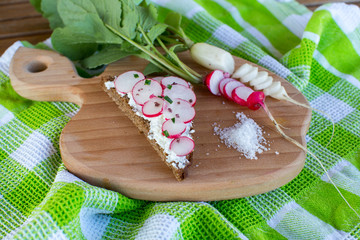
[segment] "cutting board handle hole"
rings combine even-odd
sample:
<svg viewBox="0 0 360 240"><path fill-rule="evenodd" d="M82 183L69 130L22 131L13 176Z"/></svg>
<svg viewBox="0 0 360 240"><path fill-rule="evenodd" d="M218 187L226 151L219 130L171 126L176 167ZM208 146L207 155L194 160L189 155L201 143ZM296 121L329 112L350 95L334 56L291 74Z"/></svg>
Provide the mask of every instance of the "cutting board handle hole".
<svg viewBox="0 0 360 240"><path fill-rule="evenodd" d="M41 72L46 70L48 66L47 65L46 63L36 60L32 61L26 66L27 71L31 73L36 73Z"/></svg>

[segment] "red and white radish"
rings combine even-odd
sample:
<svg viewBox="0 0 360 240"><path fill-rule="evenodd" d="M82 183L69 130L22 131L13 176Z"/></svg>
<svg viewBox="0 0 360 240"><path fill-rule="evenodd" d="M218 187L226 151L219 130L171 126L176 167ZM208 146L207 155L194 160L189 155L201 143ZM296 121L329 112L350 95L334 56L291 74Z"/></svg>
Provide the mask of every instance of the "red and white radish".
<svg viewBox="0 0 360 240"><path fill-rule="evenodd" d="M232 97L233 101L242 106L247 106L247 100L251 93L252 94L254 92L252 89L245 86L241 86L236 88L232 91Z"/></svg>
<svg viewBox="0 0 360 240"><path fill-rule="evenodd" d="M157 97L154 97L150 98L147 102L146 101L142 107L142 112L145 117L150 117L148 118L155 117L156 117L162 114L164 107L164 99Z"/></svg>
<svg viewBox="0 0 360 240"><path fill-rule="evenodd" d="M179 137L174 139L170 144L170 150L171 150L178 156L185 156L191 153L194 149L195 145L194 141L190 138L185 136L181 136Z"/></svg>
<svg viewBox="0 0 360 240"><path fill-rule="evenodd" d="M116 91L120 93L125 94L131 91L133 87L137 82L142 80L146 78L144 76L141 72L135 71L129 71L120 75L116 78L114 82Z"/></svg>
<svg viewBox="0 0 360 240"><path fill-rule="evenodd" d="M163 91L163 95L166 96L167 96L172 99L179 98L180 98L189 102L193 106L195 105L196 101L196 96L192 89L184 86L182 85L168 85Z"/></svg>
<svg viewBox="0 0 360 240"><path fill-rule="evenodd" d="M152 97L155 96L162 96L163 89L162 88L159 82L149 79L143 79L145 80L138 81L134 86L132 90L132 95L135 102L141 106Z"/></svg>
<svg viewBox="0 0 360 240"><path fill-rule="evenodd" d="M189 83L183 79L178 77L172 76L168 76L170 77L165 77L161 80L161 84L164 89L168 87L170 85L181 85L186 87L189 88Z"/></svg>
<svg viewBox="0 0 360 240"><path fill-rule="evenodd" d="M224 92L224 86L229 82L235 80L231 78L224 78L219 82L218 87L219 90L221 95L222 95L226 94Z"/></svg>
<svg viewBox="0 0 360 240"><path fill-rule="evenodd" d="M221 95L219 89L219 83L223 78L224 80L224 72L220 70L214 70L205 77L205 84L208 88L212 94L220 96Z"/></svg>
<svg viewBox="0 0 360 240"><path fill-rule="evenodd" d="M171 99L171 101L167 101L165 105L167 105L166 106L163 113L166 120L167 119L171 119L175 118L175 121L181 121L185 123L191 122L194 119L195 115L195 110L193 106L187 101L179 98L174 98L176 99Z"/></svg>
<svg viewBox="0 0 360 240"><path fill-rule="evenodd" d="M230 81L224 85L223 89L224 93L223 95L227 98L231 100L233 100L232 95L233 90L238 87L244 86L245 85L240 82L236 80L231 80L233 81Z"/></svg>
<svg viewBox="0 0 360 240"><path fill-rule="evenodd" d="M181 136L185 131L186 129L186 125L184 122L180 121L177 121L174 117L173 119L169 119L164 122L162 126L162 134L168 138L177 138Z"/></svg>
<svg viewBox="0 0 360 240"><path fill-rule="evenodd" d="M251 93L247 99L247 104L248 108L252 110L256 110L260 108L265 106L264 103L265 98L265 94L263 92L259 91L253 91L255 92Z"/></svg>

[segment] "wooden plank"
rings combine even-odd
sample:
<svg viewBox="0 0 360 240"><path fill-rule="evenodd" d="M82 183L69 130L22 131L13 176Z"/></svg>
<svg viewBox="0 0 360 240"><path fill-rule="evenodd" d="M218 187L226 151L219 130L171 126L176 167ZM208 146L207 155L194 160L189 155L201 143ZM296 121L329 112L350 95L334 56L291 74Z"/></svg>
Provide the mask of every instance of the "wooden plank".
<svg viewBox="0 0 360 240"><path fill-rule="evenodd" d="M342 2L351 4L352 3L360 3L360 1L358 0L298 0L298 2L307 6L324 5L322 4L337 2Z"/></svg>
<svg viewBox="0 0 360 240"><path fill-rule="evenodd" d="M30 43L35 44L43 41L50 37L51 33L41 33L43 34L36 33L38 34L23 36L12 37L8 38L0 39L0 54L1 56L3 52L15 42L19 40L29 41Z"/></svg>
<svg viewBox="0 0 360 240"><path fill-rule="evenodd" d="M307 8L312 11L314 11L321 6L323 5L321 4L316 4L312 5L308 5ZM348 3L347 1L347 4L352 4L357 6L360 7L360 1L357 1L353 3Z"/></svg>
<svg viewBox="0 0 360 240"><path fill-rule="evenodd" d="M0 39L17 37L47 33L52 32L49 28L49 24L47 20L41 16L36 16L38 17L34 17L23 19L11 20L4 22L4 23L0 29Z"/></svg>
<svg viewBox="0 0 360 240"><path fill-rule="evenodd" d="M27 0L1 0L0 2L0 6L15 4L24 3L29 3L29 1Z"/></svg>
<svg viewBox="0 0 360 240"><path fill-rule="evenodd" d="M1 6L0 11L0 23L4 21L20 19L26 18L33 17L41 16L41 14L35 10L35 8L28 2L24 3L14 4L5 5Z"/></svg>

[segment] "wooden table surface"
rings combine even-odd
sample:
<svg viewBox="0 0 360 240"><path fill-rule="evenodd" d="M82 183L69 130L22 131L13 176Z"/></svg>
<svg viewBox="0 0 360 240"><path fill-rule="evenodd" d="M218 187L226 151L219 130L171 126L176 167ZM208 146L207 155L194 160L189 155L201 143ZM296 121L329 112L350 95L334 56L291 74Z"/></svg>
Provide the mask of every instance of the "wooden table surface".
<svg viewBox="0 0 360 240"><path fill-rule="evenodd" d="M29 2L29 0L0 0L0 55L14 42L18 40L26 40L32 43L37 43L46 39L51 35L51 29L49 28L47 19L43 18L41 14L36 11ZM337 0L339 1L331 0L298 0L298 2L306 5L310 10L314 10L321 5L328 2L340 2L338 1L354 4L360 6L360 0Z"/></svg>

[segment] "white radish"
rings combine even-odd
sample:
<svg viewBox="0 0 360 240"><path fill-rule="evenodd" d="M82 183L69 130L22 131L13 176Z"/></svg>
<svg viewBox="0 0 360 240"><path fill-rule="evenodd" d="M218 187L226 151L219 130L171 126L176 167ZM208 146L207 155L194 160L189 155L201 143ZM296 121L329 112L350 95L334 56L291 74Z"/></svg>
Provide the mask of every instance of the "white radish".
<svg viewBox="0 0 360 240"><path fill-rule="evenodd" d="M182 85L168 85L163 91L163 96L167 96L172 99L179 98L180 98L189 102L193 106L195 105L196 101L196 96L193 90L189 88Z"/></svg>
<svg viewBox="0 0 360 240"><path fill-rule="evenodd" d="M255 86L262 83L266 81L268 77L268 72L264 71L260 71L254 79L250 80L249 84L252 86Z"/></svg>
<svg viewBox="0 0 360 240"><path fill-rule="evenodd" d="M150 117L148 118L156 117L162 114L164 107L164 99L158 97L155 97L151 98L147 102L146 101L142 107L142 112L145 117Z"/></svg>
<svg viewBox="0 0 360 240"><path fill-rule="evenodd" d="M229 82L235 80L231 78L226 78L222 79L219 83L218 88L220 92L220 94L224 96L225 95L224 90L224 86Z"/></svg>
<svg viewBox="0 0 360 240"><path fill-rule="evenodd" d="M196 43L191 47L190 52L193 60L199 64L209 69L216 70L221 70L228 73L232 74L234 70L235 64L233 56L228 52L218 47L210 45L206 43Z"/></svg>
<svg viewBox="0 0 360 240"><path fill-rule="evenodd" d="M134 101L138 104L142 106L146 102L153 96L162 96L163 90L161 86L157 81L149 79L143 79L145 80L138 81L134 86L132 90L132 94Z"/></svg>
<svg viewBox="0 0 360 240"><path fill-rule="evenodd" d="M240 67L232 74L232 78L239 79L244 76L248 73L250 72L253 67L249 64L246 63L244 64Z"/></svg>
<svg viewBox="0 0 360 240"><path fill-rule="evenodd" d="M267 96L271 96L272 94L280 92L282 87L280 82L278 81L274 81L276 82L272 82L272 84L268 87L263 90L264 94Z"/></svg>
<svg viewBox="0 0 360 240"><path fill-rule="evenodd" d="M280 81L274 81L272 77L268 75L268 71L258 71L258 68L247 63L245 63L236 70L232 77L238 79L242 82L248 83L255 88L253 89L257 91L259 90L263 90L266 96L270 96L276 99L281 100L286 100L291 102L308 108L309 107L305 105L297 102L288 96L285 90L281 85Z"/></svg>
<svg viewBox="0 0 360 240"><path fill-rule="evenodd" d="M133 87L137 82L142 80L146 78L144 76L141 72L135 71L129 71L120 75L116 78L114 82L115 86L117 92L125 94L131 91Z"/></svg>
<svg viewBox="0 0 360 240"><path fill-rule="evenodd" d="M229 99L232 100L233 100L232 95L232 91L236 88L242 86L243 86L245 85L240 82L236 80L231 80L233 81L230 81L224 85L223 90L224 88L224 96Z"/></svg>
<svg viewBox="0 0 360 240"><path fill-rule="evenodd" d="M259 90L263 90L271 86L271 85L273 81L273 79L270 75L266 80L265 82L259 84L254 86L254 90L258 91Z"/></svg>
<svg viewBox="0 0 360 240"><path fill-rule="evenodd" d="M170 150L171 150L178 156L185 156L191 153L194 149L195 145L194 141L190 138L185 136L181 136L179 137L174 139L170 144Z"/></svg>
<svg viewBox="0 0 360 240"><path fill-rule="evenodd" d="M169 119L164 122L162 126L162 134L168 138L176 138L180 136L181 136L181 134L185 132L186 128L186 124L184 122L180 121L176 121L176 120L174 117L173 119Z"/></svg>
<svg viewBox="0 0 360 240"><path fill-rule="evenodd" d="M191 122L194 119L195 115L195 110L193 106L187 101L182 99L176 98L174 99L168 99L166 103L166 106L163 113L165 119L174 119L175 117L175 121L181 121L185 123ZM165 96L164 99L166 100Z"/></svg>
<svg viewBox="0 0 360 240"><path fill-rule="evenodd" d="M249 72L245 75L240 78L240 81L244 83L250 82L252 79L256 78L256 77L258 74L258 69L259 68L255 67L253 68L252 68L250 72Z"/></svg>
<svg viewBox="0 0 360 240"><path fill-rule="evenodd" d="M161 80L161 84L164 89L168 87L170 85L181 85L186 87L189 88L189 83L183 79L178 77L172 76L168 76L170 77L165 77Z"/></svg>
<svg viewBox="0 0 360 240"><path fill-rule="evenodd" d="M224 72L221 70L214 70L206 76L205 80L205 84L208 88L212 94L220 96L221 94L219 90L219 83L223 78L224 80Z"/></svg>

